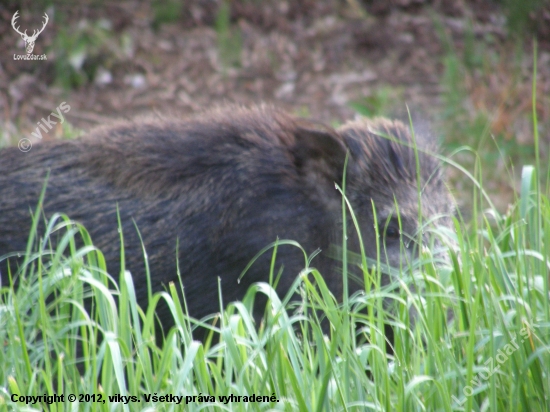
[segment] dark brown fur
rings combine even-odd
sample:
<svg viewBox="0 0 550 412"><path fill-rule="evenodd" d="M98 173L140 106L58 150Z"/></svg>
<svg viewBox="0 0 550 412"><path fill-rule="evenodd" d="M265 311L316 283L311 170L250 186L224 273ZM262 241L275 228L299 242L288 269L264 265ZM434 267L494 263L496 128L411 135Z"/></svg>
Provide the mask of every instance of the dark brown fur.
<svg viewBox="0 0 550 412"><path fill-rule="evenodd" d="M263 106L250 109L232 107L212 111L187 121L170 120L121 123L98 129L79 140L37 143L28 154L11 147L0 151L0 254L25 250L31 223L29 210L35 210L46 176L50 172L44 206L46 216L62 211L86 226L96 245L104 252L111 274L119 272L119 234L117 230L117 203L123 228L127 267L134 275L139 304L146 306L147 295L142 247L134 226L134 219L143 237L149 260L154 291L159 291L170 281L177 281L176 262L178 258L190 314L198 318L217 311L219 276L225 302L241 299L250 283L268 280L271 254L267 254L255 263L239 284L236 278L258 251L278 238L297 240L309 254L320 248L324 253L332 243L341 243L341 197L334 184L341 185L346 152L350 152L347 174L347 194L359 220L368 255L376 259L374 221L371 200L375 202L382 234L387 218L395 215L394 200L399 204L403 231L413 235L418 229L418 210L415 157L408 128L397 122L364 120L351 122L336 130L318 123L296 118L278 110ZM441 177L437 159L420 152L423 201L422 213L427 220L450 211L448 194ZM276 265L285 267L278 291L285 292L304 265L302 252L290 246L280 246ZM322 253L313 262L321 271L334 294L341 299L342 281L336 268L339 264ZM398 265L401 255L399 238L388 238L385 242L389 264ZM164 307L159 315L167 326L171 324L169 312ZM400 142L392 142L379 134L389 134ZM6 272L5 262L0 262L0 271ZM350 244L357 249L356 237ZM389 225L397 225L395 216Z"/></svg>

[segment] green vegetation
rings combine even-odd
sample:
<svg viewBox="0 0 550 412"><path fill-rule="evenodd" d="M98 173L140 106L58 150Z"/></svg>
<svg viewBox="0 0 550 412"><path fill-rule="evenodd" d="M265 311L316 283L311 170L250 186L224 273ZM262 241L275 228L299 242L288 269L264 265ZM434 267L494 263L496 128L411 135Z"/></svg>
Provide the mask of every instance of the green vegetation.
<svg viewBox="0 0 550 412"><path fill-rule="evenodd" d="M133 53L132 40L128 34L117 35L113 32L110 21L106 19L94 21L82 20L77 26L61 23L51 48L48 52L55 56L55 82L66 90L76 88L93 82L99 70L110 70L118 63ZM62 14L57 20L63 20Z"/></svg>
<svg viewBox="0 0 550 412"><path fill-rule="evenodd" d="M242 39L239 27L231 25L231 7L229 1L222 1L220 5L216 16L215 27L217 37L218 49L218 53L221 64L224 69L232 67L239 67L241 64Z"/></svg>
<svg viewBox="0 0 550 412"><path fill-rule="evenodd" d="M501 0L507 15L507 24L510 36L519 35L521 39L528 33L533 33L535 24L534 22L536 14L543 5L545 0L524 0L520 1L514 0Z"/></svg>
<svg viewBox="0 0 550 412"><path fill-rule="evenodd" d="M348 105L359 114L363 116L369 117L386 116L389 111L398 105L402 107L403 97L402 89L389 86L382 86L376 88L372 93L356 101L352 102Z"/></svg>
<svg viewBox="0 0 550 412"><path fill-rule="evenodd" d="M162 24L169 23L174 23L178 21L181 17L183 9L184 4L185 3L177 0L151 0L151 7L154 15L152 23L152 27L155 29L159 29Z"/></svg>

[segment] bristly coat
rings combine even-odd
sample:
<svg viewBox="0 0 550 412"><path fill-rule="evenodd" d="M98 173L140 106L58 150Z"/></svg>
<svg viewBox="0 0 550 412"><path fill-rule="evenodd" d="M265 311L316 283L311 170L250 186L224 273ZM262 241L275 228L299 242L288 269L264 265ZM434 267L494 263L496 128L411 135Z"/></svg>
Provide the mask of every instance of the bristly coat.
<svg viewBox="0 0 550 412"><path fill-rule="evenodd" d="M346 191L359 220L367 255L376 258L374 221L378 220L384 238L389 264L398 264L401 258L400 233L394 214L396 200L401 214L401 232L413 233L419 229L416 158L408 128L398 122L361 120L350 122L337 129L296 117L268 106L248 108L231 106L210 111L186 120L167 119L118 123L91 131L87 136L71 141L44 142L33 146L31 152L23 153L14 147L0 150L0 254L25 250L31 223L30 211L35 209L46 177L49 173L43 210L46 216L62 211L86 226L94 242L104 252L110 273L116 276L119 270L120 244L117 228L117 205L122 223L127 268L133 273L139 303L144 307L147 302L144 261L141 242L134 225L139 228L148 256L154 291L162 290L171 280L177 283L176 264L178 260L190 314L196 318L218 311L218 280L220 276L225 303L242 297L250 283L268 280L271 254L267 254L255 263L239 284L237 278L255 254L276 239L295 239L310 253L318 249L324 251L311 263L320 270L334 294L341 299L342 281L336 262L325 254L331 244L341 244L341 197L334 184L341 185L346 154L349 150ZM422 217L429 219L448 214L450 202L436 158L425 153L420 149L419 155L422 196ZM304 266L303 254L292 246L281 246L278 251L276 268L285 267L277 290L284 293ZM169 310L163 306L158 314L167 327L171 324ZM0 263L3 284L5 280L6 261ZM380 216L374 219L371 201L375 203ZM352 236L349 247L358 248ZM393 136L395 142L380 135Z"/></svg>

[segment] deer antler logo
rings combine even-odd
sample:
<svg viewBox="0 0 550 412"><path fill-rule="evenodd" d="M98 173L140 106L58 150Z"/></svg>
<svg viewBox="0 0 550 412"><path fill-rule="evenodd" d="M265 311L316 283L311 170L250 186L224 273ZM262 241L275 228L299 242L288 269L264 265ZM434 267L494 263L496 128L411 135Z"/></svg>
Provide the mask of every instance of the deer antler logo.
<svg viewBox="0 0 550 412"><path fill-rule="evenodd" d="M19 16L18 15L19 11L16 11L13 17L11 22L14 29L17 33L19 33L25 42L25 45L27 54L31 54L34 48L35 42L39 34L43 31L49 20L48 16L45 12L44 17L45 20L42 27L39 31L34 30L32 36L28 36L25 29L24 33L19 30L19 27L16 27L16 21Z"/></svg>

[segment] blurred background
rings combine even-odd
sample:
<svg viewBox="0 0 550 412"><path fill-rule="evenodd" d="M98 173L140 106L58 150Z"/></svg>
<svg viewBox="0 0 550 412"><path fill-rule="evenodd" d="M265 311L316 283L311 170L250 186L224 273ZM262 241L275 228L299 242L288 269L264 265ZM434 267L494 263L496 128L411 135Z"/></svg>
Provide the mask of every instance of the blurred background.
<svg viewBox="0 0 550 412"><path fill-rule="evenodd" d="M63 101L71 107L62 123L58 121L41 139L75 138L95 126L106 124L116 119L155 115L166 118L191 114L217 104L232 102L247 104L271 102L293 113L337 125L359 114L367 116L391 116L407 121L409 109L416 132L435 134L447 155L473 173L477 163L483 167L483 183L500 212L513 200L522 165L535 162L535 131L540 139L539 153L547 172L550 141L550 0L220 0L133 0L119 1L87 0L77 2L40 0L3 0L0 6L0 146L16 144L22 138L38 141L32 134ZM26 54L24 41L12 26L12 19L17 10L16 27L30 35L43 27L45 12L50 20L38 36L32 54L46 56L46 60L19 60L13 56ZM460 201L465 202L471 185L459 169L448 167L451 184Z"/></svg>

